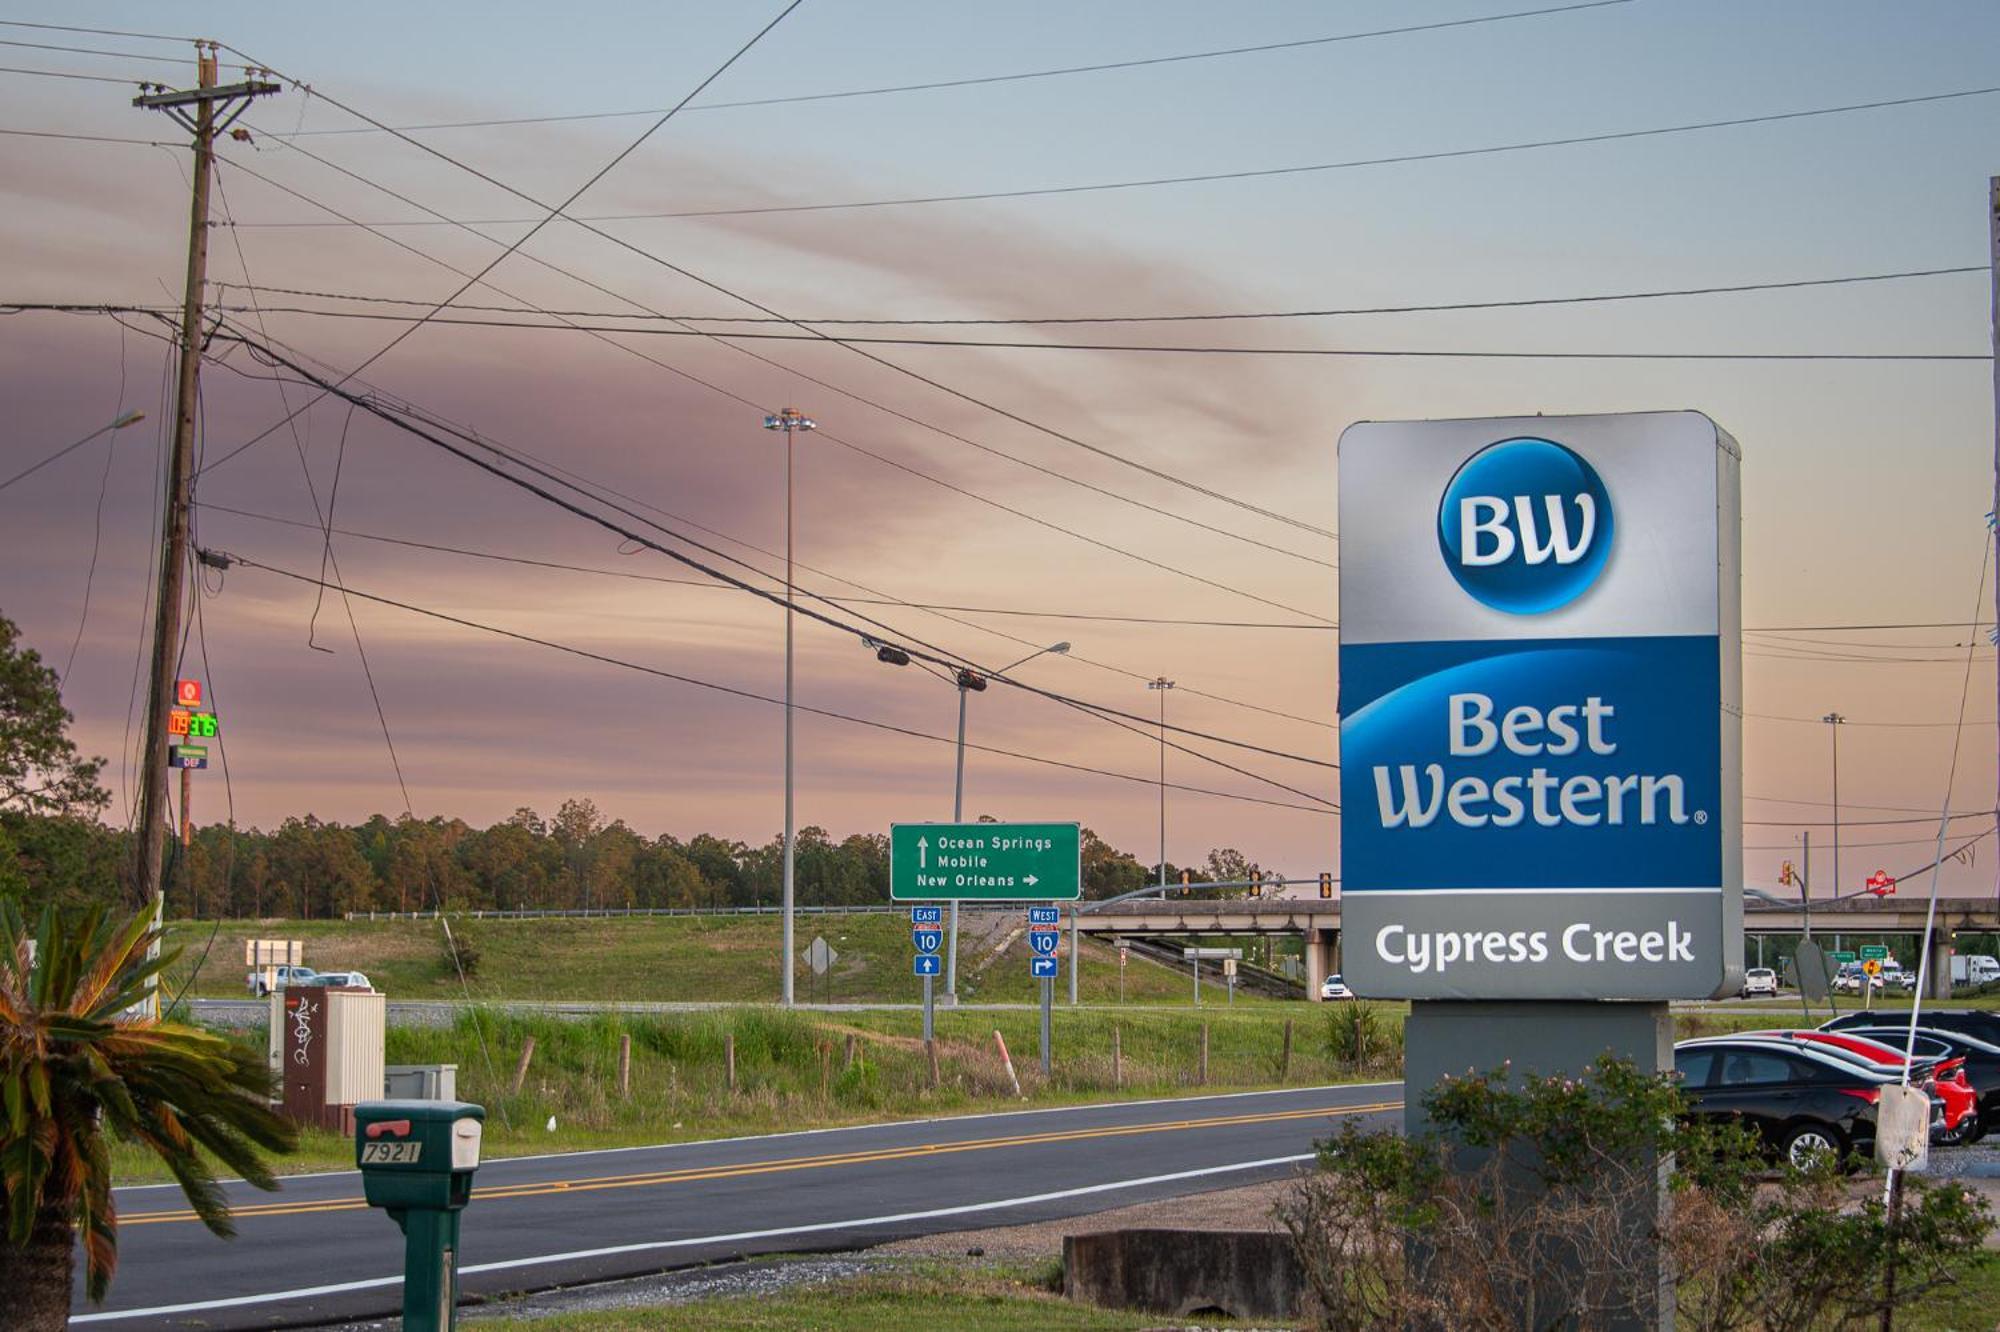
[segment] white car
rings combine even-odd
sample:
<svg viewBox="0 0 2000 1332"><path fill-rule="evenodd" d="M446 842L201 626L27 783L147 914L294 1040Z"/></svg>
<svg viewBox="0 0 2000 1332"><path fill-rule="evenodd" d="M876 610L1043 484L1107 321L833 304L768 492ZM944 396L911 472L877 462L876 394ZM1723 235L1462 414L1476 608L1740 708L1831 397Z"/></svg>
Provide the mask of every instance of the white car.
<svg viewBox="0 0 2000 1332"><path fill-rule="evenodd" d="M314 985L339 988L356 988L370 990L374 988L365 974L357 971L319 973L310 983Z"/></svg>
<svg viewBox="0 0 2000 1332"><path fill-rule="evenodd" d="M1324 979L1321 990L1321 997L1326 1000L1339 999L1352 999L1356 997L1354 993L1345 983L1341 975L1336 973L1328 976Z"/></svg>
<svg viewBox="0 0 2000 1332"><path fill-rule="evenodd" d="M1759 967L1746 970L1741 987L1741 997L1748 998L1759 996L1777 997L1779 991L1778 974L1772 969Z"/></svg>

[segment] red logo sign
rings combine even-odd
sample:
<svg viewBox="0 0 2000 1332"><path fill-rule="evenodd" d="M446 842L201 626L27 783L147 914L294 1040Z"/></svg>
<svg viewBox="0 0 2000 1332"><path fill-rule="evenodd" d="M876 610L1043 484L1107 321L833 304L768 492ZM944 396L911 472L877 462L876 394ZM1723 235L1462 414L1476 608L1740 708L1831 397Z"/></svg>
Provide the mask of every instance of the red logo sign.
<svg viewBox="0 0 2000 1332"><path fill-rule="evenodd" d="M1883 870L1878 870L1866 880L1865 886L1867 891L1879 897L1894 894L1896 885L1896 879Z"/></svg>
<svg viewBox="0 0 2000 1332"><path fill-rule="evenodd" d="M371 1139L387 1134L407 1138L411 1132L411 1121L407 1119L401 1120L379 1121L366 1125L365 1136Z"/></svg>
<svg viewBox="0 0 2000 1332"><path fill-rule="evenodd" d="M176 682L175 702L183 708L199 708L202 704L202 685L198 680L181 679Z"/></svg>

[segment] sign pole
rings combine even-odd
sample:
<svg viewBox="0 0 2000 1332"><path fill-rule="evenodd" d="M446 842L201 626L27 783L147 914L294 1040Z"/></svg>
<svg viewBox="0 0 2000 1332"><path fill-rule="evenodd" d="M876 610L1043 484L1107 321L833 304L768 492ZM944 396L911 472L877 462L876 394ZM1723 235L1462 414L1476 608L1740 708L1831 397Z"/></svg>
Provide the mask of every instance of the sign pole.
<svg viewBox="0 0 2000 1332"><path fill-rule="evenodd" d="M923 977L923 1038L927 1043L934 1039L934 978L928 974Z"/></svg>
<svg viewBox="0 0 2000 1332"><path fill-rule="evenodd" d="M1041 983L1040 1041L1041 1071L1045 1077L1050 1076L1052 1069L1051 1015L1054 985L1053 979L1045 979Z"/></svg>

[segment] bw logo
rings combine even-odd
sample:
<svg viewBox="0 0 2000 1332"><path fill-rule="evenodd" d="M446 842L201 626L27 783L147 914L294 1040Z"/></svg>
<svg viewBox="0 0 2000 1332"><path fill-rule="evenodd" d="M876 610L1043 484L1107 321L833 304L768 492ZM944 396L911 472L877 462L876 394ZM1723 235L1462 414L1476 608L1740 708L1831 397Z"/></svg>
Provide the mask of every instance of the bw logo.
<svg viewBox="0 0 2000 1332"><path fill-rule="evenodd" d="M1440 547L1448 568L1461 587L1481 603L1510 614L1536 614L1555 610L1577 599L1593 584L1607 562L1613 539L1613 511L1603 483L1591 465L1573 450L1549 440L1526 437L1491 443L1462 465L1445 490L1438 513Z"/></svg>

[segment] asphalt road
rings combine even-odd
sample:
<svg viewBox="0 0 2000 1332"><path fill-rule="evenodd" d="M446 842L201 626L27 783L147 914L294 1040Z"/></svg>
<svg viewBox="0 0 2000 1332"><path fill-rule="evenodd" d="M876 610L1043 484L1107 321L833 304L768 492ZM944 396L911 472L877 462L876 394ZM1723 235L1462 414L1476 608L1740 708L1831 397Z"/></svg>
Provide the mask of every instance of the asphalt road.
<svg viewBox="0 0 2000 1332"><path fill-rule="evenodd" d="M1055 1218L1270 1178L1294 1171L1339 1119L1399 1124L1401 1085L1386 1083L1016 1112L491 1162L482 1169L463 1225L462 1286L466 1294L510 1292L614 1278L745 1255L853 1248L926 1233ZM231 1185L240 1235L232 1242L217 1240L195 1221L172 1185L119 1189L120 1266L110 1297L101 1308L77 1300L72 1321L128 1328L256 1328L299 1326L398 1312L403 1237L386 1215L365 1206L356 1172L290 1177L276 1195Z"/></svg>

